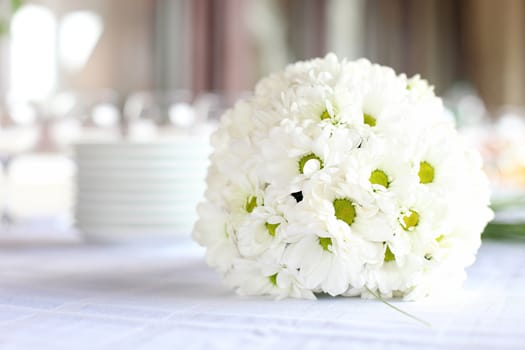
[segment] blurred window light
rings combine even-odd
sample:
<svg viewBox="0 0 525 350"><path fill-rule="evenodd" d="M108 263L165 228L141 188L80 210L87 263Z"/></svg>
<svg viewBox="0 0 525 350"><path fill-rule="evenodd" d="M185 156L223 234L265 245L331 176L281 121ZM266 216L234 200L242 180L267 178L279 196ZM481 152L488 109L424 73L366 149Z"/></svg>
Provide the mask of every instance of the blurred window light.
<svg viewBox="0 0 525 350"><path fill-rule="evenodd" d="M50 95L55 87L56 79L56 21L52 11L43 6L30 4L24 6L13 16L11 24L11 73L10 77L11 93L16 99L41 101Z"/></svg>
<svg viewBox="0 0 525 350"><path fill-rule="evenodd" d="M66 15L60 22L59 33L59 54L60 60L63 66L70 71L78 71L83 68L88 60L101 36L103 29L102 19L95 13L88 11L77 11Z"/></svg>

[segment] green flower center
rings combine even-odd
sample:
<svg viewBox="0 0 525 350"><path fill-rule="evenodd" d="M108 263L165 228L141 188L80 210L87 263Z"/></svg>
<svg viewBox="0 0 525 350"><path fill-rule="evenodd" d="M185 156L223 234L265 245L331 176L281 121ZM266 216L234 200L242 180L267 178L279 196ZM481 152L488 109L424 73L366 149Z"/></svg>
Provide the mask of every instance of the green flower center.
<svg viewBox="0 0 525 350"><path fill-rule="evenodd" d="M372 184L378 184L388 189L389 185L388 177L385 172L379 169L375 169L377 170L372 171L369 180Z"/></svg>
<svg viewBox="0 0 525 350"><path fill-rule="evenodd" d="M275 237L277 227L281 224L280 223L272 224L267 222L266 221L265 226L269 234L273 237Z"/></svg>
<svg viewBox="0 0 525 350"><path fill-rule="evenodd" d="M406 231L411 230L417 226L419 222L419 215L416 211L412 210L410 210L410 214L403 217L401 221L402 228L403 227Z"/></svg>
<svg viewBox="0 0 525 350"><path fill-rule="evenodd" d="M443 235L438 236L435 240L439 243L446 237L442 234Z"/></svg>
<svg viewBox="0 0 525 350"><path fill-rule="evenodd" d="M278 273L274 274L268 277L270 281L271 284L275 286L277 286L277 277Z"/></svg>
<svg viewBox="0 0 525 350"><path fill-rule="evenodd" d="M384 261L387 262L393 261L395 260L395 256L391 250L387 244L387 246L385 252Z"/></svg>
<svg viewBox="0 0 525 350"><path fill-rule="evenodd" d="M311 153L304 156L299 160L298 164L300 173L303 174L304 174L304 168L307 162L311 160L317 160L319 163L319 167L320 169L323 168L323 162L318 156L313 153Z"/></svg>
<svg viewBox="0 0 525 350"><path fill-rule="evenodd" d="M321 120L328 119L332 118L331 117L331 116L328 111L328 110L325 109L322 113L320 117Z"/></svg>
<svg viewBox="0 0 525 350"><path fill-rule="evenodd" d="M375 119L372 115L364 113L363 115L364 123L372 127L374 127L376 124L376 117Z"/></svg>
<svg viewBox="0 0 525 350"><path fill-rule="evenodd" d="M333 201L333 205L335 212L336 218L345 222L350 225L354 222L356 214L355 208L350 200L345 198L346 199L336 199Z"/></svg>
<svg viewBox="0 0 525 350"><path fill-rule="evenodd" d="M435 169L432 165L425 161L421 162L420 161L420 166L419 170L418 175L420 179L420 183L425 184L427 184L433 182L435 173Z"/></svg>
<svg viewBox="0 0 525 350"><path fill-rule="evenodd" d="M255 196L251 196L246 200L245 207L246 211L249 213L250 213L254 210L257 205L257 199Z"/></svg>
<svg viewBox="0 0 525 350"><path fill-rule="evenodd" d="M319 237L318 239L321 246L325 251L329 251L329 248L332 244L332 239L328 237Z"/></svg>

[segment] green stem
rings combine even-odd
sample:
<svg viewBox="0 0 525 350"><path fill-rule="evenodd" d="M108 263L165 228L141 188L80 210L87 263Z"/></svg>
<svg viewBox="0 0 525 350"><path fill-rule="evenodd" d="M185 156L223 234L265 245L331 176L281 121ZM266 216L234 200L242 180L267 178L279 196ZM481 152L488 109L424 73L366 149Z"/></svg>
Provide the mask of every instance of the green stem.
<svg viewBox="0 0 525 350"><path fill-rule="evenodd" d="M369 293L371 293L375 298L383 303L389 307L402 314L422 324L427 327L431 328L432 326L430 323L415 316L395 306L387 301L378 294L372 291L367 287L365 286Z"/></svg>

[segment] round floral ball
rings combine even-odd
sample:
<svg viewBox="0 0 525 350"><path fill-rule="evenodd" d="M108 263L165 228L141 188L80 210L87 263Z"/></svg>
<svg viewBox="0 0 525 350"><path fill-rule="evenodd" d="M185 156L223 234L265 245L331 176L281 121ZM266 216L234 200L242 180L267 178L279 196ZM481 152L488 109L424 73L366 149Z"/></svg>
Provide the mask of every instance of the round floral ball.
<svg viewBox="0 0 525 350"><path fill-rule="evenodd" d="M198 218L193 231L193 238L206 248L207 263L219 271L229 285L242 295L273 295L277 297L315 298L318 293L349 296L416 299L432 294L451 291L459 287L465 278L465 267L473 263L484 227L493 215L488 207L490 191L479 154L462 140L431 86L417 76L408 79L404 74L398 75L390 68L374 64L364 59L350 62L330 54L325 57L292 64L283 71L264 78L257 85L253 96L239 102L222 116L218 129L213 135L205 201L198 206Z"/></svg>

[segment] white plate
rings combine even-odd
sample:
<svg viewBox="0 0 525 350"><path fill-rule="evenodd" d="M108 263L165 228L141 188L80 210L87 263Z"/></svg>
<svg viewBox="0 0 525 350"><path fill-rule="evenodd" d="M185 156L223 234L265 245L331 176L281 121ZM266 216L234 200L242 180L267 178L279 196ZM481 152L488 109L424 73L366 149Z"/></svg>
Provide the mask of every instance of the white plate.
<svg viewBox="0 0 525 350"><path fill-rule="evenodd" d="M104 181L99 179L90 181L86 180L77 183L77 193L105 193L103 192L114 193L130 192L137 193L164 193L193 192L200 193L204 192L205 186L204 180L195 182L190 180L184 181L156 181L152 182L144 181Z"/></svg>
<svg viewBox="0 0 525 350"><path fill-rule="evenodd" d="M156 144L146 143L142 144L136 143L124 144L126 143L104 144L80 144L75 146L75 154L77 159L105 159L109 158L114 159L139 159L143 158L150 159L170 159L177 158L190 159L197 155L208 154L211 152L211 148L207 142L201 141L192 140L188 141L165 144Z"/></svg>
<svg viewBox="0 0 525 350"><path fill-rule="evenodd" d="M133 204L137 203L141 204L184 203L185 200L194 201L202 197L204 193L204 188L201 186L192 190L188 188L181 188L181 191L174 191L168 192L164 191L152 192L128 192L130 191L114 192L88 191L79 191L76 195L77 202L81 203L84 205L97 205L105 203L120 203Z"/></svg>
<svg viewBox="0 0 525 350"><path fill-rule="evenodd" d="M173 188L177 188L177 186L197 185L201 184L204 185L206 177L206 173L178 174L161 173L141 174L135 174L131 173L125 174L116 174L110 172L106 173L85 173L77 175L77 184L82 187L88 187L93 186L105 188L111 188L114 186L120 186L120 184L127 184L135 186L138 188L147 188L151 185L155 184L162 185Z"/></svg>
<svg viewBox="0 0 525 350"><path fill-rule="evenodd" d="M176 221L185 220L184 215L194 215L196 212L196 207L198 203L198 199L192 201L188 201L181 203L175 203L171 205L164 205L166 204L157 205L133 203L121 203L117 204L111 203L103 203L96 205L86 205L80 202L75 206L75 216L80 218L111 219L149 220L158 219L162 220L169 219L176 219Z"/></svg>
<svg viewBox="0 0 525 350"><path fill-rule="evenodd" d="M189 228L193 227L194 221L174 222L176 221L162 221L140 222L134 222L112 221L97 221L79 220L75 220L75 226L80 228L87 227L136 227L137 229L141 228L152 227L158 227L156 226L165 227L185 227Z"/></svg>
<svg viewBox="0 0 525 350"><path fill-rule="evenodd" d="M103 216L112 216L124 214L131 216L144 216L157 217L162 215L168 217L182 213L191 213L195 212L195 207L199 204L200 200L187 200L185 201L180 201L184 204L166 202L164 203L150 203L146 202L140 203L133 203L129 204L122 202L90 202L76 205L76 210L77 214L89 215L94 217Z"/></svg>
<svg viewBox="0 0 525 350"><path fill-rule="evenodd" d="M120 243L124 242L129 243L140 243L146 241L157 241L170 240L182 237L187 237L191 235L192 225L152 225L148 226L126 225L77 225L78 230L83 234L87 241L95 243Z"/></svg>
<svg viewBox="0 0 525 350"><path fill-rule="evenodd" d="M113 223L136 224L144 224L148 223L161 224L174 224L194 221L197 215L195 210L172 210L174 209L159 210L155 211L142 209L138 210L126 209L119 210L114 208L103 211L90 210L76 208L74 216L77 222L83 222Z"/></svg>
<svg viewBox="0 0 525 350"><path fill-rule="evenodd" d="M205 157L196 157L191 159L184 159L176 158L161 160L146 159L142 160L110 159L82 160L77 160L77 167L81 169L115 169L138 170L152 168L162 170L168 169L169 170L182 169L180 170L189 169L196 169L207 168L209 163L208 159Z"/></svg>
<svg viewBox="0 0 525 350"><path fill-rule="evenodd" d="M206 185L204 181L164 181L151 182L139 181L123 181L117 182L105 182L101 181L83 182L77 183L76 188L76 193L80 195L98 197L110 197L115 196L120 197L128 195L132 198L151 198L168 197L179 194L183 194L194 193L196 197L205 191Z"/></svg>
<svg viewBox="0 0 525 350"><path fill-rule="evenodd" d="M102 179L106 178L111 179L130 179L147 180L151 178L174 179L194 179L205 178L207 174L207 167L189 168L172 168L166 167L162 169L153 167L151 168L133 169L103 168L94 169L90 168L79 168L75 177L80 181L86 179Z"/></svg>
<svg viewBox="0 0 525 350"><path fill-rule="evenodd" d="M176 203L171 205L161 204L154 205L146 203L145 204L133 203L129 204L121 203L102 203L95 205L90 204L86 205L82 203L78 203L75 208L76 215L80 215L98 217L114 217L118 215L122 215L146 217L170 217L175 216L181 213L191 213L195 212L195 208L198 203L198 199L194 201L187 201L183 203Z"/></svg>
<svg viewBox="0 0 525 350"><path fill-rule="evenodd" d="M75 217L75 221L78 227L94 226L98 226L102 227L107 226L139 226L143 227L150 226L174 226L172 227L182 226L187 227L192 226L197 219L186 215L184 219L175 217L174 219L167 218L161 219L160 218L147 220L142 218L94 218L89 218Z"/></svg>

